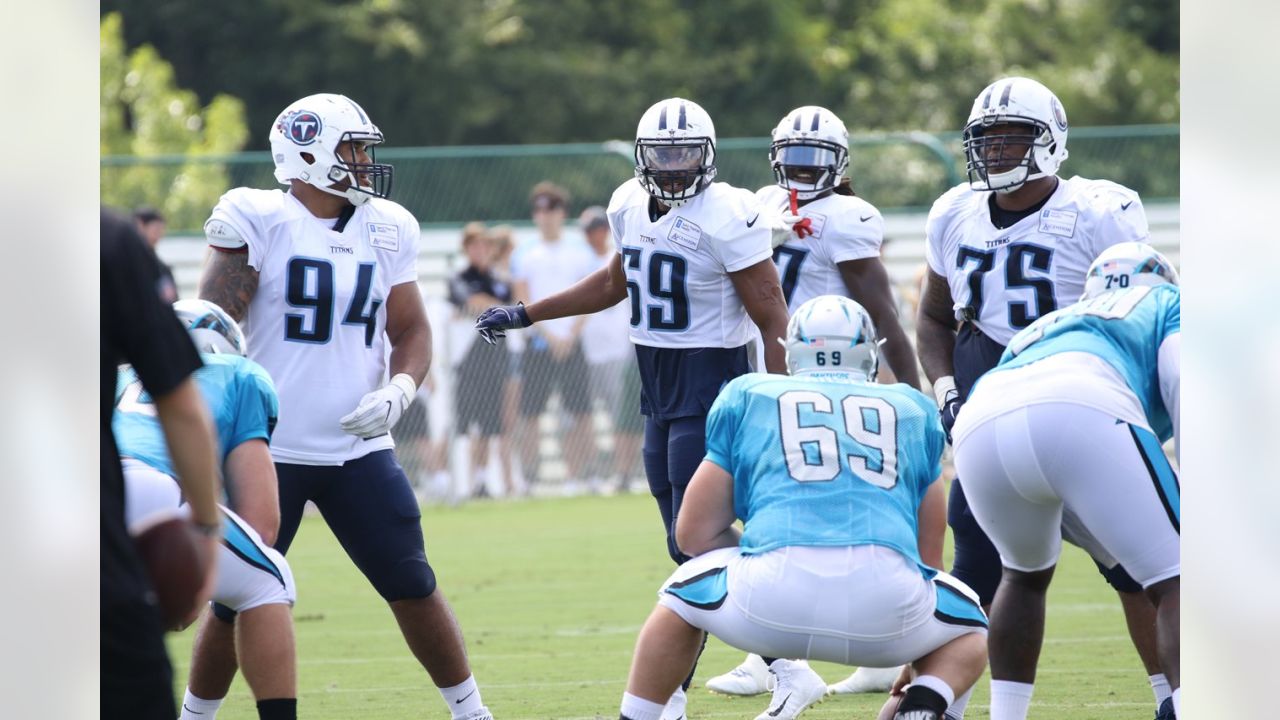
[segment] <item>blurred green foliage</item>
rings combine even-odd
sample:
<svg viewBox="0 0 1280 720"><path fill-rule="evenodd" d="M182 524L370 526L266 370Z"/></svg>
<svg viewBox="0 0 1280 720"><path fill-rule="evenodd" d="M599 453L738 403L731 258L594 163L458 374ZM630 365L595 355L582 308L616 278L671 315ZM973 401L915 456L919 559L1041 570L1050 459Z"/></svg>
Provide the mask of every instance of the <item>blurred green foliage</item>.
<svg viewBox="0 0 1280 720"><path fill-rule="evenodd" d="M187 161L159 167L143 163L104 170L101 185L101 203L126 209L142 204L155 205L165 214L170 225L177 228L199 227L220 195L227 189L228 177L222 164L201 162L202 157L233 152L243 147L248 136L243 102L220 93L202 108L196 93L176 86L173 68L148 44L127 51L123 38L120 14L105 15L100 25L100 151L102 155L132 155L141 159L161 155L182 155Z"/></svg>
<svg viewBox="0 0 1280 720"><path fill-rule="evenodd" d="M365 105L394 146L587 142L630 138L642 110L663 96L684 95L708 108L722 137L764 136L791 107L815 103L834 109L854 131L958 131L977 92L997 77L1022 73L1042 80L1060 96L1074 126L1178 122L1178 3L1163 0L640 0L612 3L583 0L366 0L357 3L328 0L115 0L103 6L122 12L128 47L150 45L171 64L176 82L209 101L226 92L246 103L253 149L265 149L267 130L278 111L299 96L322 91L346 93ZM104 46L103 83L109 76Z"/></svg>

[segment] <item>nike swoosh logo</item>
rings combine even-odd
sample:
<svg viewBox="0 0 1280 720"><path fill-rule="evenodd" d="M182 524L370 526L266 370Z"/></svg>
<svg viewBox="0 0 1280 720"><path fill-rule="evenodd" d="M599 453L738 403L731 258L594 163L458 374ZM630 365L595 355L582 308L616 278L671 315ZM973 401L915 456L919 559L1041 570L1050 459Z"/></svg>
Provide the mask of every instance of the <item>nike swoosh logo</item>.
<svg viewBox="0 0 1280 720"><path fill-rule="evenodd" d="M203 712L196 711L190 708L184 703L183 706L183 710L192 714L199 715L203 715Z"/></svg>
<svg viewBox="0 0 1280 720"><path fill-rule="evenodd" d="M1122 211L1127 210L1127 208L1131 205L1133 201L1129 201L1121 205L1121 209Z"/></svg>
<svg viewBox="0 0 1280 720"><path fill-rule="evenodd" d="M461 704L477 691L473 689L472 691L465 696L457 700L455 700L455 704Z"/></svg>
<svg viewBox="0 0 1280 720"><path fill-rule="evenodd" d="M767 714L772 717L776 717L780 715L792 695L793 694L788 694L788 696L778 705L776 709L769 711Z"/></svg>
<svg viewBox="0 0 1280 720"><path fill-rule="evenodd" d="M867 215L869 216L861 217L860 215L860 221L865 222L872 218L875 215Z"/></svg>
<svg viewBox="0 0 1280 720"><path fill-rule="evenodd" d="M750 220L746 224L748 228L751 228L759 218L759 213L757 213L757 215Z"/></svg>

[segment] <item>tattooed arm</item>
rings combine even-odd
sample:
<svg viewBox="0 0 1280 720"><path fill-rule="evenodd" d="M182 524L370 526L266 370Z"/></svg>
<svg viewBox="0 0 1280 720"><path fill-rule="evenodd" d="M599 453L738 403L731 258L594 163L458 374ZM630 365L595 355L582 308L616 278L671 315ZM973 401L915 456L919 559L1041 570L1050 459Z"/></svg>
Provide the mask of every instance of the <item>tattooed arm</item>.
<svg viewBox="0 0 1280 720"><path fill-rule="evenodd" d="M258 287L259 272L248 265L248 253L213 249L203 271L199 284L198 297L217 304L239 323L244 321L249 305Z"/></svg>

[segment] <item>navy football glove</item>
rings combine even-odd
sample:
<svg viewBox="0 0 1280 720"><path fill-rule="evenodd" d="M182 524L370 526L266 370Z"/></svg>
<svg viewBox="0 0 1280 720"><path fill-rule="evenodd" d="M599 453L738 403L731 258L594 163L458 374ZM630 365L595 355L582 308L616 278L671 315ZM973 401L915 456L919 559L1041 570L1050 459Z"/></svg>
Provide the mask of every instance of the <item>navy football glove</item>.
<svg viewBox="0 0 1280 720"><path fill-rule="evenodd" d="M947 443L952 444L952 429L963 403L957 394L948 399L944 405L939 409L941 423L945 432Z"/></svg>
<svg viewBox="0 0 1280 720"><path fill-rule="evenodd" d="M476 320L475 326L481 337L491 345L496 344L497 339L505 337L505 330L526 328L532 324L522 302L514 306L498 306L492 307L483 312Z"/></svg>
<svg viewBox="0 0 1280 720"><path fill-rule="evenodd" d="M952 428L963 403L952 376L945 376L938 379L934 384L934 391L939 411L941 423L948 443L952 443Z"/></svg>

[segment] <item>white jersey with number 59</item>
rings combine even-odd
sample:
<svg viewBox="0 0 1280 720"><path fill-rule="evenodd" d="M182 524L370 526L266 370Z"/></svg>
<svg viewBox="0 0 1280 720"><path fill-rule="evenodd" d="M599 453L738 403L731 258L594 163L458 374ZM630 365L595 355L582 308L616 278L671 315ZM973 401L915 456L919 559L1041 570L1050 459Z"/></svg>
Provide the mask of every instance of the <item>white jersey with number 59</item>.
<svg viewBox="0 0 1280 720"><path fill-rule="evenodd" d="M967 182L952 188L935 202L927 220L927 260L931 271L947 278L956 310L966 309L984 335L1005 346L1014 334L1048 313L1077 301L1083 292L1086 273L1092 261L1105 249L1120 242L1146 241L1150 231L1141 201L1134 191L1109 181L1073 177L1061 181L1041 210L1002 230L993 225L989 203L992 192L971 190Z"/></svg>
<svg viewBox="0 0 1280 720"><path fill-rule="evenodd" d="M259 272L259 283L243 323L250 357L268 370L279 392L280 412L270 451L277 462L332 466L395 445L389 435L366 440L342 432L338 419L352 411L364 395L385 383L387 374L386 301L392 286L417 280L417 251L420 229L413 215L395 202L376 197L357 207L340 232L334 229L335 221L316 218L295 197L283 191L237 188L223 195L204 228L210 244L222 251L248 251L248 264Z"/></svg>
<svg viewBox="0 0 1280 720"><path fill-rule="evenodd" d="M714 183L682 207L673 208L656 220L650 219L650 196L634 178L616 189L606 212L627 279L632 343L660 348L737 347L748 343L750 321L728 275L771 258L770 225L751 192L722 183Z"/></svg>

